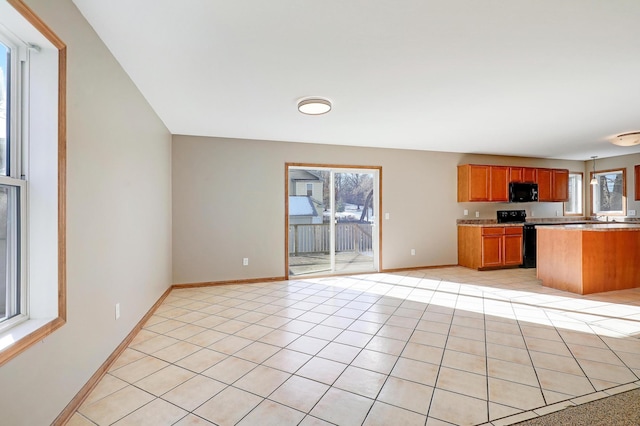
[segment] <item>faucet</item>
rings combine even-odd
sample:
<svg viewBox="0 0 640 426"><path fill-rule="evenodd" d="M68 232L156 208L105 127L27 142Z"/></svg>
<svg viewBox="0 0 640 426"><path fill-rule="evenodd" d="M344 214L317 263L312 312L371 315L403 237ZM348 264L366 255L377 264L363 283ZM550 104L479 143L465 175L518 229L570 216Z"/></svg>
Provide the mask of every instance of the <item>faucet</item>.
<svg viewBox="0 0 640 426"><path fill-rule="evenodd" d="M602 219L603 217L605 222L609 222L609 217L604 215L594 215L593 218L598 221L602 221Z"/></svg>

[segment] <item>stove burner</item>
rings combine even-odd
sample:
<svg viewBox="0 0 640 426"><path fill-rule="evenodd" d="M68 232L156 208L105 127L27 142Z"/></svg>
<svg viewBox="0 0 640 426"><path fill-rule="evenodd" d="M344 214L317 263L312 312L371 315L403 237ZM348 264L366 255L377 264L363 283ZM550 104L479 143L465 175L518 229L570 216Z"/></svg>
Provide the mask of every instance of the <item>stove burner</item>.
<svg viewBox="0 0 640 426"><path fill-rule="evenodd" d="M501 211L497 211L497 223L524 223L526 220L526 210L503 210Z"/></svg>

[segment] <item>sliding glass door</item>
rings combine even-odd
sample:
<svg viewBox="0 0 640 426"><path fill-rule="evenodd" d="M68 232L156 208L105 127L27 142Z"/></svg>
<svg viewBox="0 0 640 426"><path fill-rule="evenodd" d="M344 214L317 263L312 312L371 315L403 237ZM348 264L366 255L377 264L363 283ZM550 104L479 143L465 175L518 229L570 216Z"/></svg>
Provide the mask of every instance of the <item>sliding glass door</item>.
<svg viewBox="0 0 640 426"><path fill-rule="evenodd" d="M379 169L296 166L287 167L288 175L288 248L287 252L289 276L298 276L321 275L373 272L378 270L378 205Z"/></svg>

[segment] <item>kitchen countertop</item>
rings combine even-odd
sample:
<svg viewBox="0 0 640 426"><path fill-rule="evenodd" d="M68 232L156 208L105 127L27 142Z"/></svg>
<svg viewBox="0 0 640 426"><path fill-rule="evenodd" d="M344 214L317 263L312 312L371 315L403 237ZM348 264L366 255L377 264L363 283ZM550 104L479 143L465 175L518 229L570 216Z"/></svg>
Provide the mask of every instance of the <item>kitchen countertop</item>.
<svg viewBox="0 0 640 426"><path fill-rule="evenodd" d="M620 225L623 227L627 227L640 226L640 220L635 218L631 219L627 218L623 220L607 222L589 219L550 218L541 218L537 219L529 219L524 223L497 223L497 219L457 219L457 226L486 227L506 227L519 226L521 227L526 224L533 224L537 226L552 225L555 227L561 227L573 225Z"/></svg>
<svg viewBox="0 0 640 426"><path fill-rule="evenodd" d="M524 223L498 223L495 221L491 222L483 223L460 223L456 224L459 226L472 227L523 227Z"/></svg>
<svg viewBox="0 0 640 426"><path fill-rule="evenodd" d="M582 231L640 231L640 224L634 223L609 222L607 223L592 223L578 224L570 224L545 227L551 230L559 230Z"/></svg>

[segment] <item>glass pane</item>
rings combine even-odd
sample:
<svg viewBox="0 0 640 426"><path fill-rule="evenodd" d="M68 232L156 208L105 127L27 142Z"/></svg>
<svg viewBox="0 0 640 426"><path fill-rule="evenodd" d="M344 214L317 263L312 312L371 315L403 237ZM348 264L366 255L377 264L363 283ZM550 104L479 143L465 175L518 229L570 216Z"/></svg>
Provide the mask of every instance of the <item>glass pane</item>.
<svg viewBox="0 0 640 426"><path fill-rule="evenodd" d="M374 188L374 176L370 173L342 173L335 173L335 201L336 211L335 215L337 221L335 231L335 272L342 273L374 271L374 252L373 248L374 216L373 194Z"/></svg>
<svg viewBox="0 0 640 426"><path fill-rule="evenodd" d="M582 214L582 174L569 174L569 184L568 188L569 192L568 200L565 204L565 214Z"/></svg>
<svg viewBox="0 0 640 426"><path fill-rule="evenodd" d="M289 168L289 197L288 202L289 214L289 275L327 274L331 272L331 252L330 213L331 207L329 201L330 177L330 171Z"/></svg>
<svg viewBox="0 0 640 426"><path fill-rule="evenodd" d="M613 171L609 172L596 173L595 176L598 184L594 186L594 213L609 213L622 214L624 211L624 175L622 171Z"/></svg>
<svg viewBox="0 0 640 426"><path fill-rule="evenodd" d="M0 43L0 174L7 175L7 168L6 164L7 152L7 143L9 132L9 124L8 103L9 105L8 93L10 69L10 50L4 44Z"/></svg>
<svg viewBox="0 0 640 426"><path fill-rule="evenodd" d="M13 316L19 313L20 301L19 275L17 267L19 254L18 247L18 188L14 187L1 185L0 188L0 322Z"/></svg>

